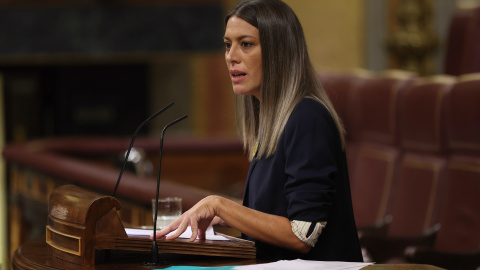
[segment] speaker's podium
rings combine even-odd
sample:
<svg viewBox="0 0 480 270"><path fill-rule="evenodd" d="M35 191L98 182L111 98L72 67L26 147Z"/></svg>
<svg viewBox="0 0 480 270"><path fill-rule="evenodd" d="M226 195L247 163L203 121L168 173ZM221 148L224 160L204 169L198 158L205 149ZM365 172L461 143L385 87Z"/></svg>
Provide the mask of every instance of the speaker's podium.
<svg viewBox="0 0 480 270"><path fill-rule="evenodd" d="M147 237L129 237L117 212L121 207L120 203L114 198L110 196L106 196L91 192L72 185L66 185L58 188L51 194L48 209L49 215L46 229L47 263L54 267L70 269L88 269L95 266L96 252L118 250L150 253L152 246L152 240ZM191 242L187 239L166 240L162 238L157 240L159 253L187 254L252 259L256 258L256 248L252 242L234 238L230 241L220 241L198 240Z"/></svg>

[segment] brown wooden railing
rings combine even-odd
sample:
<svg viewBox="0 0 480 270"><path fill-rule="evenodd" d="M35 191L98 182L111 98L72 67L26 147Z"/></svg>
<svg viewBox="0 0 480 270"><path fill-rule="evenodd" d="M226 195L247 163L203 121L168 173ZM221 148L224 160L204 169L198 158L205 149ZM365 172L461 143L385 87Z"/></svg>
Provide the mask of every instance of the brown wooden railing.
<svg viewBox="0 0 480 270"><path fill-rule="evenodd" d="M30 239L44 236L49 197L51 193L56 187L66 184L71 184L106 195L112 195L120 170L111 161L123 154L130 144L130 139L112 138L51 138L16 144L9 144L2 150L8 166L9 220L9 249L12 253L21 244ZM243 186L248 168L248 161L243 152L241 144L237 139L170 139L165 142L163 151L160 196L178 196L183 198L183 210L188 209L201 199L209 195L218 194L240 200ZM124 173L115 197L121 202L120 216L125 226L134 226L152 225L151 199L155 197L159 143L159 139L138 138L134 146L141 149L146 153L147 159L154 167L155 174L147 176L139 176L130 171Z"/></svg>

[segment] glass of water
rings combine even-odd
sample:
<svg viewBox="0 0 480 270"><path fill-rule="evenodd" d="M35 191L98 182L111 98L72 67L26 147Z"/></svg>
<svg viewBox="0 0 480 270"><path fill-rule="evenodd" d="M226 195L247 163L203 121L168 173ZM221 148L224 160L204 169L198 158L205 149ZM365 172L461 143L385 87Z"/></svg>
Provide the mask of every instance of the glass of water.
<svg viewBox="0 0 480 270"><path fill-rule="evenodd" d="M165 198L159 198L158 202L157 215L157 229L161 229L177 219L177 218L181 216L182 212L182 198L176 197L169 197ZM152 208L153 218L155 218L155 211L154 213L155 208L156 200L152 198Z"/></svg>

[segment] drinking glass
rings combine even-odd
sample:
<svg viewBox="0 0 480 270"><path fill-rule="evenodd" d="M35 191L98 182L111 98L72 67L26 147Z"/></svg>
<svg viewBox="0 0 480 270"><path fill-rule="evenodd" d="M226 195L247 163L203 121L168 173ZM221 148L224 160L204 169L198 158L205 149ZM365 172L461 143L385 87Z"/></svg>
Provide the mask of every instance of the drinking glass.
<svg viewBox="0 0 480 270"><path fill-rule="evenodd" d="M159 198L158 202L157 213L157 229L160 229L168 225L182 215L182 198L176 197L167 197L165 198ZM154 213L156 201L155 199L152 199L152 210L153 218L155 218L155 213Z"/></svg>

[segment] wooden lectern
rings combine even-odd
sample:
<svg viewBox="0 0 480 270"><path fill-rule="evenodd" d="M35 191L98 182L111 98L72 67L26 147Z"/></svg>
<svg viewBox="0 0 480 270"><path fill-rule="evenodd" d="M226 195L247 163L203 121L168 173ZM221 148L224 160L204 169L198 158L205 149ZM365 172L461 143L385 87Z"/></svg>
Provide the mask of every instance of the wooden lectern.
<svg viewBox="0 0 480 270"><path fill-rule="evenodd" d="M115 198L88 191L72 185L65 185L54 190L51 194L48 209L48 220L46 230L46 240L48 252L48 263L56 267L72 269L88 269L95 265L95 259L96 251L105 250L126 250L151 252L152 240L146 237L128 237L117 212L121 208L120 204ZM186 239L177 239L169 242L163 238L157 239L159 252L199 255L230 257L252 259L256 258L256 250L252 242L234 238L230 241L220 241L198 240L191 242Z"/></svg>

